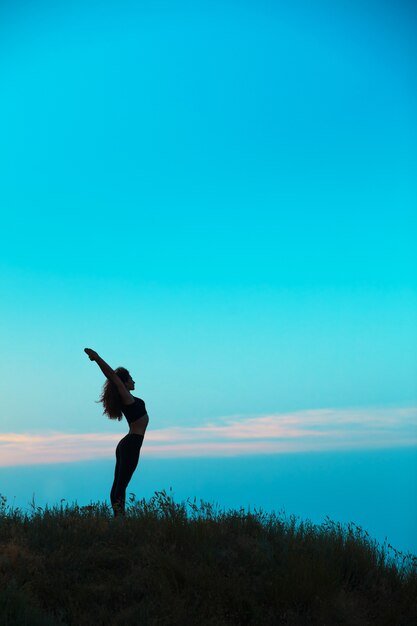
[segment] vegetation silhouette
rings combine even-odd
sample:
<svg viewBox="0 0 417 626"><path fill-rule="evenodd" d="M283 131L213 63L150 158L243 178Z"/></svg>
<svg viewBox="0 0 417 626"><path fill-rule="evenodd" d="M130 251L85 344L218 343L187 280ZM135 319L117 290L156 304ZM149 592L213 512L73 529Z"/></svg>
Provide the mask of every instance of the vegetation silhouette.
<svg viewBox="0 0 417 626"><path fill-rule="evenodd" d="M29 513L8 505L5 497L0 495L0 622L3 626L28 625L32 626L89 625L212 625L322 625L326 624L408 626L417 622L417 556L398 552L386 542L381 546L353 522L344 526L327 518L321 526L281 513L267 513L260 510L222 510L218 505L194 499L179 503L175 501L171 492L158 491L147 501L130 495L125 517L114 517L111 506L99 502L84 506L68 503L42 508L32 501Z"/></svg>

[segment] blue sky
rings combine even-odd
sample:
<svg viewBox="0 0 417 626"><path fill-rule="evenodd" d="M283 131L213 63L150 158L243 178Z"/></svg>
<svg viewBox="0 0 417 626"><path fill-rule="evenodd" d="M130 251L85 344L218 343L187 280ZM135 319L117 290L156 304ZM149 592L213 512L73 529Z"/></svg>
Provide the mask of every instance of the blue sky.
<svg viewBox="0 0 417 626"><path fill-rule="evenodd" d="M0 466L55 462L58 449L64 462L113 457L114 444L127 428L104 418L97 403L103 375L81 352L86 345L95 349L113 366L124 365L132 371L151 418L147 439L150 456L188 456L191 452L208 456L416 446L417 438L417 292L416 213L417 119L415 8L411 2L360 3L300 2L109 2L103 3L2 3L0 10L0 161L2 226L0 234L1 360Z"/></svg>

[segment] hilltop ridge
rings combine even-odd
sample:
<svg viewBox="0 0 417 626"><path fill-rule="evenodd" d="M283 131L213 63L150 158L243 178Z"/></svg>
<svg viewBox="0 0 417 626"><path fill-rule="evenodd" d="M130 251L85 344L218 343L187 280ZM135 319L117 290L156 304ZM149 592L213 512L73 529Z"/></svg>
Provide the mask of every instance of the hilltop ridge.
<svg viewBox="0 0 417 626"><path fill-rule="evenodd" d="M81 507L75 504L42 509L34 505L30 515L9 507L4 496L0 496L0 621L4 626L111 625L196 625L217 626L237 624L258 626L326 624L406 626L417 622L417 558L411 554L403 555L388 545L381 546L354 523L343 526L328 519L320 526L289 516L240 510L220 511L211 503L191 501L176 503L171 495L161 490L149 500L137 501L132 493L126 518L113 518L109 506L99 503Z"/></svg>

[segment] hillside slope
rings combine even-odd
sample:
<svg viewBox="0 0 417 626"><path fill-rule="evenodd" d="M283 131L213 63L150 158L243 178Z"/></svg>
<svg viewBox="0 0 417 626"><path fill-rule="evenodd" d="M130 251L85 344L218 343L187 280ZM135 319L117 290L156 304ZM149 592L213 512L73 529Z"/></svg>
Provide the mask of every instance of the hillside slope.
<svg viewBox="0 0 417 626"><path fill-rule="evenodd" d="M136 501L132 495L126 518L113 518L109 506L98 503L84 508L74 504L42 510L34 505L30 515L11 509L0 495L0 622L3 626L114 625L188 625L223 626L235 624L264 626L281 624L296 625L366 625L409 626L417 623L417 559L411 555L402 555L389 546L380 546L354 524L344 527L328 519L321 525L261 512L220 511L207 502L176 503L165 491L157 493L148 501Z"/></svg>

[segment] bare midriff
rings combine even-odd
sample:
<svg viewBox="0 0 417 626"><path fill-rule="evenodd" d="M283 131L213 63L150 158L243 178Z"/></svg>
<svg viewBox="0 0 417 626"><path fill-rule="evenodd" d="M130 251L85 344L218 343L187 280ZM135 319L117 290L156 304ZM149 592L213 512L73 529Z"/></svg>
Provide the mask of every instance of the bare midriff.
<svg viewBox="0 0 417 626"><path fill-rule="evenodd" d="M149 422L149 417L147 413L146 413L138 419L131 423L130 422L130 427L129 434L135 434L144 435Z"/></svg>

